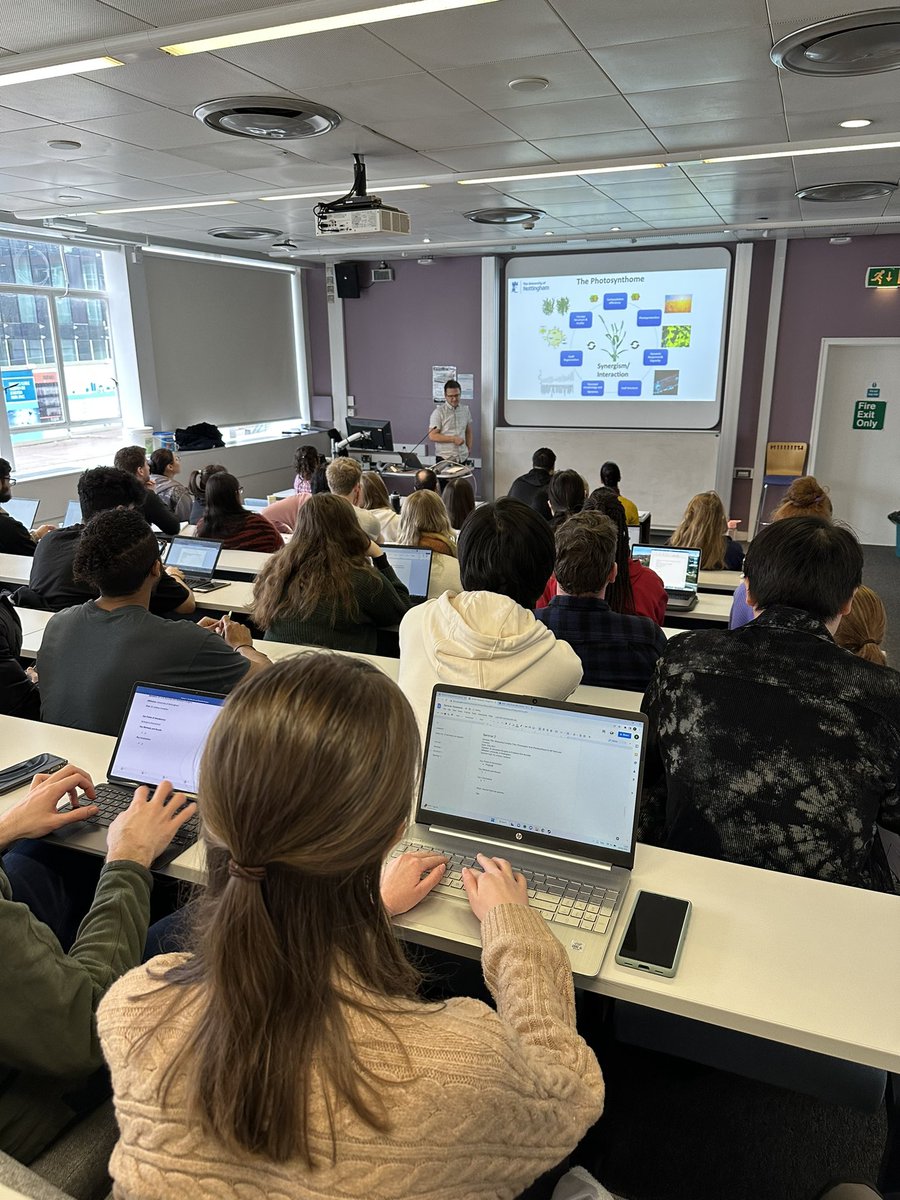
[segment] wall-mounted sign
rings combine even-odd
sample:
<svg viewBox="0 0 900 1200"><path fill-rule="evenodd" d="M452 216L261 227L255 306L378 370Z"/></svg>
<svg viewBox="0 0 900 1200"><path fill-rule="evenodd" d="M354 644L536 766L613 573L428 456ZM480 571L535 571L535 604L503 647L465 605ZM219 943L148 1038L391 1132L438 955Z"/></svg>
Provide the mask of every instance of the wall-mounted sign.
<svg viewBox="0 0 900 1200"><path fill-rule="evenodd" d="M870 288L900 288L900 266L875 266L867 268L865 287Z"/></svg>
<svg viewBox="0 0 900 1200"><path fill-rule="evenodd" d="M885 417L886 401L877 401L859 400L855 402L852 427L855 430L883 430Z"/></svg>

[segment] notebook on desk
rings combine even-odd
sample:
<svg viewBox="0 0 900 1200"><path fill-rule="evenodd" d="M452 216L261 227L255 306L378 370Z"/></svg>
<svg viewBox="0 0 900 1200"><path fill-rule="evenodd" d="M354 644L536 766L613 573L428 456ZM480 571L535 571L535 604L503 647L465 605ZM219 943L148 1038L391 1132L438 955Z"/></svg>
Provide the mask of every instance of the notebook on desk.
<svg viewBox="0 0 900 1200"><path fill-rule="evenodd" d="M39 499L11 498L0 505L7 514L20 523L29 531L34 527L37 511L40 503Z"/></svg>
<svg viewBox="0 0 900 1200"><path fill-rule="evenodd" d="M92 820L64 827L48 836L71 847L105 856L107 845L106 829L119 814L129 806L138 787L145 785L152 787L167 778L175 789L191 798L197 795L199 764L208 734L225 700L225 696L137 682L134 688L108 770L107 783L95 785L100 813ZM165 865L196 841L198 832L196 815L180 829L172 843L154 863L155 867Z"/></svg>
<svg viewBox="0 0 900 1200"><path fill-rule="evenodd" d="M217 581L212 578L222 547L221 541L189 537L173 536L164 560L167 566L177 567L183 572L185 584L195 592L209 592L227 586L227 581Z"/></svg>
<svg viewBox="0 0 900 1200"><path fill-rule="evenodd" d="M668 596L667 609L674 612L692 610L698 602L698 588L701 551L696 548L680 548L637 544L632 547L632 557L657 574L661 579Z"/></svg>
<svg viewBox="0 0 900 1200"><path fill-rule="evenodd" d="M383 545L388 561L398 577L406 587L411 597L419 599L426 598L428 595L433 553L431 549L391 544Z"/></svg>
<svg viewBox="0 0 900 1200"><path fill-rule="evenodd" d="M644 762L647 722L644 715L525 697L439 685L434 688L415 823L396 850L430 848L449 854L450 862L440 885L402 920L403 927L473 946L481 945L479 924L466 899L460 872L478 852L506 858L529 879L529 904L538 910L565 948L574 971L588 977L598 974L622 906L634 860L636 825Z"/></svg>

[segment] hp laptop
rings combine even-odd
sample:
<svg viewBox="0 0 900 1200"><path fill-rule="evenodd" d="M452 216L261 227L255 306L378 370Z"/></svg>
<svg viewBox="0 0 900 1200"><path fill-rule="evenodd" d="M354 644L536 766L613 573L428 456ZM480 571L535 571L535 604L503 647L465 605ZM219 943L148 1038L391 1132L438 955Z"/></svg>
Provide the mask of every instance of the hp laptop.
<svg viewBox="0 0 900 1200"><path fill-rule="evenodd" d="M227 581L215 581L212 576L222 548L220 541L179 536L175 535L172 539L165 560L166 566L175 566L183 571L185 583L194 591L208 592L228 586Z"/></svg>
<svg viewBox="0 0 900 1200"><path fill-rule="evenodd" d="M36 499L15 498L2 502L2 509L10 516L19 522L29 531L33 528L40 501Z"/></svg>
<svg viewBox="0 0 900 1200"><path fill-rule="evenodd" d="M82 523L82 514L80 500L70 500L67 505L66 512L62 523L63 527L70 527Z"/></svg>
<svg viewBox="0 0 900 1200"><path fill-rule="evenodd" d="M129 806L136 788L143 785L153 787L163 779L171 780L175 790L196 797L199 763L209 731L225 700L225 696L138 682L134 688L108 770L108 783L96 785L97 804L101 810L95 819L69 826L51 835L69 846L100 854L106 854L106 829L120 812ZM195 816L180 829L172 843L153 865L158 867L168 863L196 841L198 830Z"/></svg>
<svg viewBox="0 0 900 1200"><path fill-rule="evenodd" d="M464 893L461 868L473 865L476 852L506 858L527 877L529 901L564 946L574 971L590 978L599 971L627 890L634 860L636 824L644 763L647 721L644 715L438 684L433 692L424 763L414 824L396 850L428 848L451 856L441 884L402 921L402 927L480 947L480 929Z"/></svg>
<svg viewBox="0 0 900 1200"><path fill-rule="evenodd" d="M632 557L656 573L661 579L668 595L667 609L673 612L688 611L694 608L698 601L698 586L701 552L698 548L680 548L635 544L632 549Z"/></svg>
<svg viewBox="0 0 900 1200"><path fill-rule="evenodd" d="M404 583L411 597L424 600L428 595L433 553L431 549L389 544L385 544L383 548L387 554L388 561L400 580Z"/></svg>

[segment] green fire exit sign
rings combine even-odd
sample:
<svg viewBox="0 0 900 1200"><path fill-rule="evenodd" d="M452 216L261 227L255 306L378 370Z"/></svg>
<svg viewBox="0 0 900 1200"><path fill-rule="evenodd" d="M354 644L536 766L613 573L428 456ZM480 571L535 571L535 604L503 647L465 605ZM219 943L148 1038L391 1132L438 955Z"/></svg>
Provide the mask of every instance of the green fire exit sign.
<svg viewBox="0 0 900 1200"><path fill-rule="evenodd" d="M853 429L862 430L884 430L886 401L877 401L859 400L855 402L853 421Z"/></svg>
<svg viewBox="0 0 900 1200"><path fill-rule="evenodd" d="M900 266L878 266L867 268L866 283L866 288L900 288Z"/></svg>

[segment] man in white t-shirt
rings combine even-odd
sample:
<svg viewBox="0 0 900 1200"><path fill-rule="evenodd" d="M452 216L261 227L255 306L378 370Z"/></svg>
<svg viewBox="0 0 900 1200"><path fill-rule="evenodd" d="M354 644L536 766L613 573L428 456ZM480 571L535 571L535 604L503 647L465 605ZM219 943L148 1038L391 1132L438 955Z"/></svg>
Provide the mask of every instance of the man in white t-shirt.
<svg viewBox="0 0 900 1200"><path fill-rule="evenodd" d="M448 461L461 463L471 456L472 442L472 419L469 407L460 403L461 395L461 386L456 379L448 379L444 385L445 404L436 406L431 415L427 439L435 443L437 456Z"/></svg>

